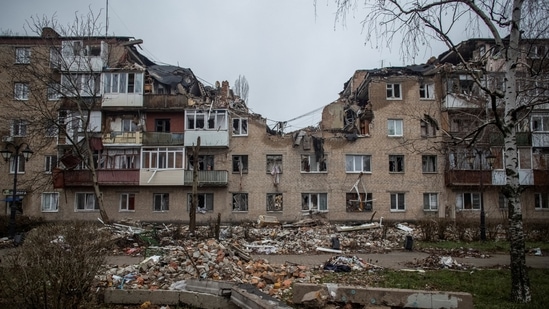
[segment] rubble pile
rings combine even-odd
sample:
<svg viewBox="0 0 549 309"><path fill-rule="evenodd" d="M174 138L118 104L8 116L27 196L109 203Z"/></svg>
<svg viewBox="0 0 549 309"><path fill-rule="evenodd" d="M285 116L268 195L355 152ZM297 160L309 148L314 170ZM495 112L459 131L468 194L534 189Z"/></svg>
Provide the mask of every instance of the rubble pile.
<svg viewBox="0 0 549 309"><path fill-rule="evenodd" d="M184 246L167 246L162 248L163 254L150 256L138 264L121 267L114 265L107 265L98 277L98 287L113 287L123 289L141 289L152 290L161 289L165 290L176 289L187 279L196 278L227 281L252 284L264 292L273 295L281 294L290 287L294 281L305 282L310 282L310 273L307 267L298 265L271 265L265 260L252 260L228 246L222 244L211 238L205 242Z"/></svg>
<svg viewBox="0 0 549 309"><path fill-rule="evenodd" d="M448 269L463 270L467 270L473 268L473 266L465 263L458 263L455 259L450 256L443 256L435 254L432 254L424 259L415 260L411 262L406 263L407 266L424 270Z"/></svg>

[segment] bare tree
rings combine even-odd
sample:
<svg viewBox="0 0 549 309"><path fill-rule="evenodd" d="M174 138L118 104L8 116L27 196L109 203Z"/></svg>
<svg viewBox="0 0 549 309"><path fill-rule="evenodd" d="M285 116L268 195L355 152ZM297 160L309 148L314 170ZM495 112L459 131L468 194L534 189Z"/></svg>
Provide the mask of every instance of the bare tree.
<svg viewBox="0 0 549 309"><path fill-rule="evenodd" d="M249 85L247 80L245 76L243 75L239 75L239 78L235 81L234 88L235 94L241 98L244 102L248 103Z"/></svg>
<svg viewBox="0 0 549 309"><path fill-rule="evenodd" d="M402 59L415 59L423 48L434 41L444 42L452 52L456 53L465 68L474 79L476 84L485 94L490 113L486 114L479 127L463 141L472 145L484 129L493 126L503 135L506 177L506 184L503 191L508 200L508 215L510 226L510 249L512 284L512 300L519 303L531 302L530 284L525 262L525 247L522 220L521 194L524 188L519 181L517 149L517 127L525 118L535 105L543 103L538 100L521 100L518 84L523 71L531 73L526 79L532 81L543 79L547 62L537 62L542 65L534 68L533 63L524 61L524 46L530 43L529 39L547 38L549 28L549 2L545 0L457 0L429 1L367 0L361 5L362 1L348 0L336 0L337 8L336 21L343 22L350 11L356 11L362 8L366 9L362 22L366 35L366 41L376 46L390 47L393 42L399 43ZM461 53L458 44L464 29L469 37L474 35L487 36L493 41L499 55L503 57L501 70L503 74L505 87L501 89L490 88L472 73L474 69ZM498 109L500 101L503 107ZM542 57L546 59L546 53Z"/></svg>

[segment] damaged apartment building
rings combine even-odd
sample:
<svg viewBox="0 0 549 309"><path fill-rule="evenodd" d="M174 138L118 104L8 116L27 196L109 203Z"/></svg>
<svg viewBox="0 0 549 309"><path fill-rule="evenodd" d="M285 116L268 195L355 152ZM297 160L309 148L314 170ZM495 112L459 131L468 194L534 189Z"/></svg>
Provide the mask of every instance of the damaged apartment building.
<svg viewBox="0 0 549 309"><path fill-rule="evenodd" d="M0 172L8 176L0 181L5 196L6 214L10 208L14 171L19 177L16 203L23 214L48 220L96 220L100 215L94 181L98 184L106 212L111 220L134 220L158 222L189 222L193 185L197 184L197 223L208 223L220 216L223 222L241 222L255 220L261 215L273 216L282 221L296 221L312 214L320 214L330 221L366 221L372 219L411 220L442 217L455 218L465 211L475 212L479 186L474 183L464 183L455 172L464 164L451 163L461 156L459 150L445 147L454 127L468 123L458 111L471 98L463 99L452 89L469 85L466 78L461 78L448 53L421 65L356 71L345 84L338 100L325 106L319 126L288 132L268 128L265 118L249 111L244 101L233 93L228 82L216 82L215 87L203 86L191 69L154 63L139 53L140 40L127 37L61 37L51 29L45 29L41 37L0 37L2 52L1 105L14 111L6 114L1 130L4 143L24 143L34 150L34 154L28 161L21 159L18 166L2 163ZM487 201L495 203L497 187L486 179ZM543 157L549 144L541 147L530 145L531 158ZM531 119L542 130L546 124L544 112ZM38 68L44 71L40 76L32 75ZM468 173L464 180L476 178ZM471 173L474 162L466 171Z"/></svg>

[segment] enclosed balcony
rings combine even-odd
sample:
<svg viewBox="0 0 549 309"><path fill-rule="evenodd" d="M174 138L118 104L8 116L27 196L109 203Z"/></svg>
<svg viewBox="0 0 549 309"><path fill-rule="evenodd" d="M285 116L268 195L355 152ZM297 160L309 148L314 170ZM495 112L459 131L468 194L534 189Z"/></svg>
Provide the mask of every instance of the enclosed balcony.
<svg viewBox="0 0 549 309"><path fill-rule="evenodd" d="M171 146L184 145L184 133L178 133L156 132L142 132L142 144L145 146Z"/></svg>

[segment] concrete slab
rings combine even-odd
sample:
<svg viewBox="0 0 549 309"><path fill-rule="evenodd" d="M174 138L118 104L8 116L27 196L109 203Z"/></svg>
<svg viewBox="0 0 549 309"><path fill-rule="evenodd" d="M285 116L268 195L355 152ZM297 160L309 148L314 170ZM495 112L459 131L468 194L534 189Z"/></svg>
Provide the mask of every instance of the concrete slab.
<svg viewBox="0 0 549 309"><path fill-rule="evenodd" d="M259 291L255 286L248 284L244 284L233 287L231 295L231 301L235 304L240 308L249 309L291 309L291 308L278 300L270 296Z"/></svg>

